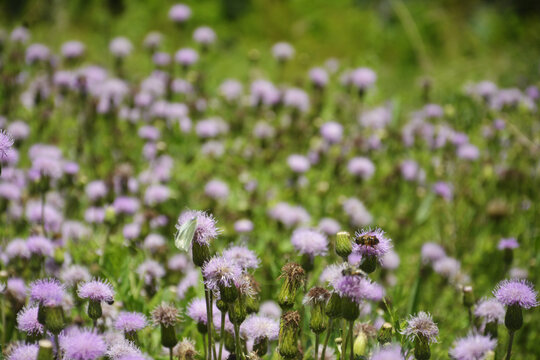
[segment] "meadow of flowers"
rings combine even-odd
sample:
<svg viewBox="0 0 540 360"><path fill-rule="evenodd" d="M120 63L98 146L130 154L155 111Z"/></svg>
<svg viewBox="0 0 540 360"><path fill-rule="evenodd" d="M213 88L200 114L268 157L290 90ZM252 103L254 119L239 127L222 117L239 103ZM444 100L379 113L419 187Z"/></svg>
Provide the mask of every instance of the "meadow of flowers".
<svg viewBox="0 0 540 360"><path fill-rule="evenodd" d="M408 87L415 104L397 102L397 94L379 90L380 75L375 67L334 57L305 68L293 65L299 56L294 44L286 39L266 48L249 51L242 78L212 72L220 57L229 56L216 30L192 19L196 8L180 3L162 10L163 19L174 25L173 33L150 31L140 44L127 36L107 37L109 58L90 62L91 46L75 39L56 47L32 40L35 34L23 25L5 29L0 38L0 216L0 358L11 360L268 359L479 360L540 359L538 299L540 152L539 88L537 75L507 86L488 79L460 79L462 84L441 96L428 77ZM150 62L152 69L140 75L131 71L127 63ZM166 38L174 38L175 49L163 45Z"/></svg>

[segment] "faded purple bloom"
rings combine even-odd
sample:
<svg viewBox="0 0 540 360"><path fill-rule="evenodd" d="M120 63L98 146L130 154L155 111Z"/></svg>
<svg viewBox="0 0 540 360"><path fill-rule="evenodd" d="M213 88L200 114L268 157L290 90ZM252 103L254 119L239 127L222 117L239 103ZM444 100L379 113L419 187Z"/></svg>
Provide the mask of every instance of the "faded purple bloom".
<svg viewBox="0 0 540 360"><path fill-rule="evenodd" d="M471 144L463 144L458 147L457 152L457 156L462 159L469 160L475 160L479 158L480 154L480 153L479 149L475 146Z"/></svg>
<svg viewBox="0 0 540 360"><path fill-rule="evenodd" d="M288 157L287 162L288 165L291 170L296 173L304 173L310 169L310 163L308 158L302 155L297 154L293 154Z"/></svg>
<svg viewBox="0 0 540 360"><path fill-rule="evenodd" d="M114 301L114 297L115 293L113 289L111 284L105 280L95 279L80 285L77 292L79 297L83 299L89 299L93 301L103 301L109 303Z"/></svg>
<svg viewBox="0 0 540 360"><path fill-rule="evenodd" d="M167 268L172 271L182 272L182 273L189 269L191 265L190 261L186 255L182 254L177 254L171 257L170 257L167 263Z"/></svg>
<svg viewBox="0 0 540 360"><path fill-rule="evenodd" d="M360 68L354 69L350 75L350 80L353 86L362 91L372 87L377 79L377 75L372 69L366 68Z"/></svg>
<svg viewBox="0 0 540 360"><path fill-rule="evenodd" d="M248 219L240 219L235 222L234 227L235 231L239 233L248 233L252 231L253 231L254 225L252 221Z"/></svg>
<svg viewBox="0 0 540 360"><path fill-rule="evenodd" d="M165 238L163 236L159 234L152 233L147 235L145 239L143 244L143 248L153 253L158 251L166 246Z"/></svg>
<svg viewBox="0 0 540 360"><path fill-rule="evenodd" d="M499 242L497 248L500 250L510 249L511 250L515 249L519 247L519 244L515 238L502 238Z"/></svg>
<svg viewBox="0 0 540 360"><path fill-rule="evenodd" d="M232 259L221 256L214 256L207 262L203 266L202 270L207 287L212 290L218 291L221 286L226 287L233 286L238 281L242 274L242 268Z"/></svg>
<svg viewBox="0 0 540 360"><path fill-rule="evenodd" d="M115 199L112 206L117 214L124 214L131 215L138 211L140 205L139 200L133 197L120 196Z"/></svg>
<svg viewBox="0 0 540 360"><path fill-rule="evenodd" d="M150 259L145 261L137 267L137 272L140 276L144 278L145 284L151 284L156 281L160 279L164 276L166 272L162 265L157 262Z"/></svg>
<svg viewBox="0 0 540 360"><path fill-rule="evenodd" d="M184 299L185 296L187 291L191 288L196 287L199 283L199 277L200 273L198 270L192 269L188 269L185 276L184 277L178 284L176 292L179 299Z"/></svg>
<svg viewBox="0 0 540 360"><path fill-rule="evenodd" d="M220 84L219 90L220 94L228 101L231 101L239 99L243 91L243 87L242 83L236 80L232 79L227 79Z"/></svg>
<svg viewBox="0 0 540 360"><path fill-rule="evenodd" d="M23 121L20 120L10 123L7 129L8 133L12 135L14 140L23 140L27 138L29 136L30 132L30 128L28 124Z"/></svg>
<svg viewBox="0 0 540 360"><path fill-rule="evenodd" d="M4 130L0 130L0 158L5 159L3 158L7 158L8 154L11 150L12 147L14 143L14 139L13 138L9 133Z"/></svg>
<svg viewBox="0 0 540 360"><path fill-rule="evenodd" d="M223 257L231 259L237 263L241 268L245 270L250 269L254 269L258 268L259 264L259 260L253 251L249 250L247 247L239 246L231 246L223 251Z"/></svg>
<svg viewBox="0 0 540 360"><path fill-rule="evenodd" d="M323 124L320 129L320 133L323 138L330 144L334 144L338 143L342 140L343 136L343 126L339 123L334 121L330 121Z"/></svg>
<svg viewBox="0 0 540 360"><path fill-rule="evenodd" d="M453 196L453 191L452 187L449 183L441 181L437 182L433 185L433 190L435 194L442 197L443 198L448 201L452 200Z"/></svg>
<svg viewBox="0 0 540 360"><path fill-rule="evenodd" d="M410 316L407 322L407 326L402 333L412 340L416 337L422 337L430 343L436 343L439 332L438 326L434 323L432 318L430 314L425 312L419 312L414 316Z"/></svg>
<svg viewBox="0 0 540 360"><path fill-rule="evenodd" d="M84 216L85 221L89 223L97 223L99 224L104 222L105 216L105 209L101 207L91 207L87 209L86 210Z"/></svg>
<svg viewBox="0 0 540 360"><path fill-rule="evenodd" d="M334 287L340 295L346 297L359 304L364 300L380 300L381 295L379 286L373 283L368 279L361 276L351 275L347 275L337 278L334 282Z"/></svg>
<svg viewBox="0 0 540 360"><path fill-rule="evenodd" d="M309 76L311 83L317 87L322 88L326 86L329 80L329 77L327 72L324 68L320 67L314 67L316 68L312 68L309 72Z"/></svg>
<svg viewBox="0 0 540 360"><path fill-rule="evenodd" d="M372 177L375 171L375 166L371 160L365 157L355 157L350 159L347 166L349 173L353 175L361 178L366 180Z"/></svg>
<svg viewBox="0 0 540 360"><path fill-rule="evenodd" d="M281 317L282 312L280 307L279 306L276 302L271 300L268 300L261 303L259 310L259 314L262 316L271 318L277 320Z"/></svg>
<svg viewBox="0 0 540 360"><path fill-rule="evenodd" d="M307 255L312 258L316 256L323 256L327 253L328 247L328 241L326 236L315 230L303 228L294 231L291 238L291 242L297 251L302 255Z"/></svg>
<svg viewBox="0 0 540 360"><path fill-rule="evenodd" d="M289 43L285 42L277 42L279 43L274 44L272 48L272 53L275 59L279 61L285 61L291 59L294 55L295 51L293 47Z"/></svg>
<svg viewBox="0 0 540 360"><path fill-rule="evenodd" d="M503 322L505 315L505 310L503 305L497 299L493 298L488 299L484 298L479 301L475 308L474 312L475 316L482 318L486 323L492 322L501 323Z"/></svg>
<svg viewBox="0 0 540 360"><path fill-rule="evenodd" d="M385 269L392 270L393 270L397 269L400 263L400 259L398 254L394 251L391 248L381 259L381 267Z"/></svg>
<svg viewBox="0 0 540 360"><path fill-rule="evenodd" d="M61 52L63 57L69 59L75 59L80 57L84 54L85 48L84 44L79 41L68 41L64 43L63 43L61 48Z"/></svg>
<svg viewBox="0 0 540 360"><path fill-rule="evenodd" d="M133 47L131 43L127 38L123 37L116 37L110 42L109 46L109 50L114 56L119 58L123 58L129 55L132 51Z"/></svg>
<svg viewBox="0 0 540 360"><path fill-rule="evenodd" d="M191 11L190 7L184 4L179 3L172 6L169 11L169 17L173 22L178 23L183 23L187 21L191 16Z"/></svg>
<svg viewBox="0 0 540 360"><path fill-rule="evenodd" d="M102 198L106 196L107 194L107 188L104 182L100 180L96 180L88 183L85 188L85 191L88 198L93 202Z"/></svg>
<svg viewBox="0 0 540 360"><path fill-rule="evenodd" d="M17 315L17 327L19 330L24 332L28 335L38 335L43 334L44 330L44 326L38 322L38 306L25 306Z"/></svg>
<svg viewBox="0 0 540 360"><path fill-rule="evenodd" d="M423 244L421 251L422 262L425 264L431 264L441 259L446 258L446 253L444 249L439 245L435 243L428 242Z"/></svg>
<svg viewBox="0 0 540 360"><path fill-rule="evenodd" d="M379 129L383 129L391 122L392 118L392 109L387 106L381 106L362 113L359 119L359 123L364 127L376 130Z"/></svg>
<svg viewBox="0 0 540 360"><path fill-rule="evenodd" d="M194 41L202 45L206 46L214 43L216 39L216 35L213 29L207 26L201 26L197 28L196 28L193 34L193 37Z"/></svg>
<svg viewBox="0 0 540 360"><path fill-rule="evenodd" d="M460 272L461 265L459 261L453 258L449 257L445 257L433 262L433 270L440 275L449 280L452 280L456 278Z"/></svg>
<svg viewBox="0 0 540 360"><path fill-rule="evenodd" d="M24 304L26 300L27 290L24 280L20 278L8 278L6 286L6 291L11 297L19 302Z"/></svg>
<svg viewBox="0 0 540 360"><path fill-rule="evenodd" d="M364 229L356 233L355 236L356 239L361 239L367 237L373 237L377 239L374 244L365 244L361 242L355 241L353 244L353 252L357 253L364 256L373 256L377 257L380 262L382 261L382 256L388 252L392 248L392 244L390 239L386 237L384 232L381 228L377 228L374 230L368 229Z"/></svg>
<svg viewBox="0 0 540 360"><path fill-rule="evenodd" d="M18 344L10 351L6 358L8 360L33 360L37 359L38 352L39 348L37 344Z"/></svg>
<svg viewBox="0 0 540 360"><path fill-rule="evenodd" d="M319 278L319 281L324 284L328 283L329 284L333 285L337 283L339 278L340 279L343 275L343 271L346 267L346 263L341 263L337 264L332 264L325 267L321 274Z"/></svg>
<svg viewBox="0 0 540 360"><path fill-rule="evenodd" d="M30 284L30 300L36 303L42 304L48 307L55 307L61 305L65 296L64 289L63 285L59 281L55 279L40 279Z"/></svg>
<svg viewBox="0 0 540 360"><path fill-rule="evenodd" d="M397 344L388 344L381 348L376 349L373 353L370 359L373 360L406 360L402 354L401 347Z"/></svg>
<svg viewBox="0 0 540 360"><path fill-rule="evenodd" d="M139 237L141 230L141 225L136 222L132 222L134 223L127 224L123 227L122 232L123 236L127 239L129 240L133 240Z"/></svg>
<svg viewBox="0 0 540 360"><path fill-rule="evenodd" d="M467 337L461 338L455 341L452 349L450 349L449 353L452 358L456 360L481 360L485 359L487 353L494 350L497 344L497 339L492 339L488 336L484 336L479 334L471 333Z"/></svg>
<svg viewBox="0 0 540 360"><path fill-rule="evenodd" d="M4 252L10 260L17 257L22 259L26 259L30 258L31 254L26 241L22 239L15 239L7 244Z"/></svg>
<svg viewBox="0 0 540 360"><path fill-rule="evenodd" d="M147 326L147 319L145 315L141 313L137 312L120 312L116 319L114 323L114 328L119 331L126 332L133 332L141 330Z"/></svg>
<svg viewBox="0 0 540 360"><path fill-rule="evenodd" d="M44 62L48 60L51 54L49 48L42 44L36 43L28 46L26 50L25 58L27 63L30 64L41 61Z"/></svg>
<svg viewBox="0 0 540 360"><path fill-rule="evenodd" d="M345 213L349 216L351 224L355 226L365 226L373 222L373 218L372 216L361 201L354 197L348 199L343 202L343 209Z"/></svg>
<svg viewBox="0 0 540 360"><path fill-rule="evenodd" d="M169 53L163 52L157 52L153 54L152 59L155 65L160 66L168 66L171 62L171 56ZM148 102L148 105L150 105L150 102ZM140 100L139 103L140 105Z"/></svg>
<svg viewBox="0 0 540 360"><path fill-rule="evenodd" d="M191 66L192 65L198 61L199 56L196 50L189 48L185 48L178 50L175 54L174 58L177 63L185 67Z"/></svg>
<svg viewBox="0 0 540 360"><path fill-rule="evenodd" d="M337 234L341 229L341 225L335 220L331 218L322 218L319 222L318 227L317 225L318 230L325 234L329 236L333 236Z"/></svg>
<svg viewBox="0 0 540 360"><path fill-rule="evenodd" d="M186 312L189 318L190 318L198 323L207 324L207 317L206 300L202 298L195 298L188 304ZM214 314L218 314L215 311Z"/></svg>
<svg viewBox="0 0 540 360"><path fill-rule="evenodd" d="M53 256L54 250L54 246L52 242L48 239L42 236L36 235L34 236L30 236L27 240L26 244L28 249L32 255L36 255L40 256L49 257Z"/></svg>
<svg viewBox="0 0 540 360"><path fill-rule="evenodd" d="M273 318L257 315L251 315L240 325L240 333L244 339L252 339L254 340L265 339L265 338L271 341L277 339L279 332L279 322Z"/></svg>
<svg viewBox="0 0 540 360"><path fill-rule="evenodd" d="M529 309L538 306L537 293L534 289L534 285L526 280L510 279L512 280L503 280L497 285L493 293L499 302L506 306L518 306L525 309Z"/></svg>
<svg viewBox="0 0 540 360"><path fill-rule="evenodd" d="M64 353L64 358L72 360L95 360L106 354L107 346L102 337L93 331L81 329L73 329L61 337L60 342L60 346Z"/></svg>
<svg viewBox="0 0 540 360"><path fill-rule="evenodd" d="M229 194L229 189L228 185L224 182L220 180L215 179L209 181L205 186L204 191L207 196L215 200L223 200L227 198Z"/></svg>
<svg viewBox="0 0 540 360"><path fill-rule="evenodd" d="M154 206L162 203L166 201L170 198L170 190L167 186L159 184L155 184L148 187L145 192L144 198L145 204L150 206Z"/></svg>
<svg viewBox="0 0 540 360"><path fill-rule="evenodd" d="M178 221L176 228L179 229L182 225L196 217L197 221L197 224L193 240L197 242L202 245L209 245L211 240L215 239L220 232L216 225L216 220L212 215L202 211L189 210L184 212L179 216Z"/></svg>
<svg viewBox="0 0 540 360"><path fill-rule="evenodd" d="M67 286L71 287L75 287L77 284L90 281L91 277L89 272L86 267L74 264L66 268L61 272L60 276L62 280Z"/></svg>
<svg viewBox="0 0 540 360"><path fill-rule="evenodd" d="M290 88L285 90L283 97L283 101L284 105L296 111L304 113L308 111L310 107L310 103L309 96L304 90L297 88Z"/></svg>

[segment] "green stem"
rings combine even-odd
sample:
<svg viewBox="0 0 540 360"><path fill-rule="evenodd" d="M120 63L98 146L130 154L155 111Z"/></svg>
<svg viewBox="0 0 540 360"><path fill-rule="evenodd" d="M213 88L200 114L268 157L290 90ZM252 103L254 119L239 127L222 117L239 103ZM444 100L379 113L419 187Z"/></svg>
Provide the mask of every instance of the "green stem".
<svg viewBox="0 0 540 360"><path fill-rule="evenodd" d="M318 356L319 340L319 335L317 332L315 335L315 360L318 360ZM324 358L321 359L324 360Z"/></svg>
<svg viewBox="0 0 540 360"><path fill-rule="evenodd" d="M172 360L173 360L173 348L169 348L169 359Z"/></svg>
<svg viewBox="0 0 540 360"><path fill-rule="evenodd" d="M204 352L204 359L207 359L208 357L208 351L206 339L206 334L201 334L203 342Z"/></svg>
<svg viewBox="0 0 540 360"><path fill-rule="evenodd" d="M209 300L209 291L205 283L204 287L207 312L207 326L208 346L208 352L207 350L208 356L208 360L212 360L212 351L211 344L212 340L211 329L211 313L210 315L212 305Z"/></svg>
<svg viewBox="0 0 540 360"><path fill-rule="evenodd" d="M58 334L54 334L54 344L56 351L55 359L61 359L60 349L59 344L59 339Z"/></svg>
<svg viewBox="0 0 540 360"><path fill-rule="evenodd" d="M350 352L350 360L354 360L354 348L353 333L354 321L350 321L349 324L349 334Z"/></svg>
<svg viewBox="0 0 540 360"><path fill-rule="evenodd" d="M242 349L240 341L239 330L239 326L236 321L233 322L234 326L235 346L235 351L238 359L243 360L244 360L243 352ZM231 314L233 313L233 309L232 305L233 304L229 305L229 313Z"/></svg>
<svg viewBox="0 0 540 360"><path fill-rule="evenodd" d="M346 359L346 354L348 343L349 338L346 327L346 323L344 320L342 328L342 350L341 359Z"/></svg>
<svg viewBox="0 0 540 360"><path fill-rule="evenodd" d="M325 358L326 350L330 336L332 332L333 319L331 317L329 320L329 323L323 346L321 354L321 359L324 360Z"/></svg>
<svg viewBox="0 0 540 360"><path fill-rule="evenodd" d="M506 360L510 360L511 358L511 354L513 342L514 338L515 330L509 330L509 336L507 352L505 359Z"/></svg>
<svg viewBox="0 0 540 360"><path fill-rule="evenodd" d="M220 339L219 354L217 360L221 360L222 358L222 352L224 341L224 331L225 325L226 311L221 310L221 316L220 335Z"/></svg>

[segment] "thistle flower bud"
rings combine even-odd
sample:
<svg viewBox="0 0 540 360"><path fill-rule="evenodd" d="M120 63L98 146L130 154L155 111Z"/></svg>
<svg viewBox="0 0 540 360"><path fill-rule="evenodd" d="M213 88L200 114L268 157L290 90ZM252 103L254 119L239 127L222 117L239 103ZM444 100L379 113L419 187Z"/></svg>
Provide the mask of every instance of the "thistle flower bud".
<svg viewBox="0 0 540 360"><path fill-rule="evenodd" d="M55 306L51 307L44 307L44 318L45 316L44 326L52 333L56 335L60 333L64 329L65 325L64 312L62 306ZM39 315L39 310L38 313Z"/></svg>
<svg viewBox="0 0 540 360"><path fill-rule="evenodd" d="M164 303L155 308L152 312L152 316L153 320L156 325L160 325L161 331L161 344L165 347L172 348L176 345L178 341L176 337L175 325L176 325L178 318L178 310L170 305Z"/></svg>
<svg viewBox="0 0 540 360"><path fill-rule="evenodd" d="M229 304L234 302L238 297L239 293L238 294L238 290L234 284L228 285L221 285L221 283L219 287L220 293L220 297L224 302L229 303Z"/></svg>
<svg viewBox="0 0 540 360"><path fill-rule="evenodd" d="M462 291L463 293L463 305L464 303L465 307L470 308L475 304L475 300L473 290L474 289L470 286L465 286Z"/></svg>
<svg viewBox="0 0 540 360"><path fill-rule="evenodd" d="M253 351L257 356L261 357L265 355L267 353L268 349L268 338L264 337L262 338L256 338L254 341L253 347Z"/></svg>
<svg viewBox="0 0 540 360"><path fill-rule="evenodd" d="M102 310L101 301L90 300L88 304L88 315L92 320L96 320L100 318L102 315Z"/></svg>
<svg viewBox="0 0 540 360"><path fill-rule="evenodd" d="M369 256L364 257L359 267L362 270L369 274L370 273L374 272L377 266L377 260L376 256L371 255L367 255Z"/></svg>
<svg viewBox="0 0 540 360"><path fill-rule="evenodd" d="M194 360L198 354L198 352L196 351L194 343L189 339L184 339L176 345L173 351L173 355L179 359L180 360Z"/></svg>
<svg viewBox="0 0 540 360"><path fill-rule="evenodd" d="M415 359L420 360L426 360L430 359L431 355L431 353L429 343L425 337L420 336L414 339L414 351Z"/></svg>
<svg viewBox="0 0 540 360"><path fill-rule="evenodd" d="M298 288L302 285L305 280L305 273L301 266L295 263L288 263L282 267L282 273L280 277L285 279L278 296L278 302L282 309L290 309L294 304Z"/></svg>
<svg viewBox="0 0 540 360"><path fill-rule="evenodd" d="M358 304L352 299L348 297L343 297L342 300L342 314L343 318L349 321L353 321L357 319L358 318L360 314L360 310Z"/></svg>
<svg viewBox="0 0 540 360"><path fill-rule="evenodd" d="M520 329L523 325L523 319L522 310L520 306L518 305L511 305L507 307L504 323L508 330L512 331L516 331Z"/></svg>
<svg viewBox="0 0 540 360"><path fill-rule="evenodd" d="M246 318L247 314L246 309L242 301L237 301L232 304L229 314L230 319L233 324L240 325Z"/></svg>
<svg viewBox="0 0 540 360"><path fill-rule="evenodd" d="M292 359L296 357L299 353L298 344L298 338L300 326L300 314L296 311L290 311L282 315L280 326L278 348L279 346L279 354L286 359Z"/></svg>
<svg viewBox="0 0 540 360"><path fill-rule="evenodd" d="M116 212L113 206L108 206L105 210L105 217L104 219L106 224L110 226L114 225L116 222Z"/></svg>
<svg viewBox="0 0 540 360"><path fill-rule="evenodd" d="M192 255L193 261L196 266L201 267L210 259L210 250L208 245L199 243L200 242L194 241L192 243Z"/></svg>
<svg viewBox="0 0 540 360"><path fill-rule="evenodd" d="M49 340L44 339L39 341L38 345L39 345L37 360L52 360L53 358L53 345L51 341Z"/></svg>
<svg viewBox="0 0 540 360"><path fill-rule="evenodd" d="M326 304L325 311L328 316L333 319L340 317L342 314L342 299L340 295L336 292L333 292L330 297L327 303Z"/></svg>
<svg viewBox="0 0 540 360"><path fill-rule="evenodd" d="M224 300L219 299L216 301L216 305L218 309L222 312L227 312L228 310L228 304L223 301Z"/></svg>
<svg viewBox="0 0 540 360"><path fill-rule="evenodd" d="M355 358L362 357L366 355L368 340L367 334L362 331L360 331L354 341L353 348L353 352L355 356Z"/></svg>
<svg viewBox="0 0 540 360"><path fill-rule="evenodd" d="M352 251L352 241L349 233L344 231L340 232L338 232L336 236L335 247L335 251L337 255L341 257L346 261L346 260L351 253Z"/></svg>
<svg viewBox="0 0 540 360"><path fill-rule="evenodd" d="M392 339L393 327L390 323L386 322L381 326L381 327L378 334L377 339L380 344L383 345L387 343L390 343Z"/></svg>
<svg viewBox="0 0 540 360"><path fill-rule="evenodd" d="M307 293L304 299L304 304L311 306L310 328L315 334L319 334L325 331L328 326L328 317L325 312L325 307L327 302L330 297L330 293L326 289L319 287L314 287Z"/></svg>

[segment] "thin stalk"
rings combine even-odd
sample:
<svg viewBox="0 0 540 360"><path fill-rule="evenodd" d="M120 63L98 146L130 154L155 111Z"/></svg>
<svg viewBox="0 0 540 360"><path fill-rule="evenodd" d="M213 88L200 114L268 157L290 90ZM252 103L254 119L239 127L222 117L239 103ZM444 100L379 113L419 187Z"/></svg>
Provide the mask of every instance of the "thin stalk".
<svg viewBox="0 0 540 360"><path fill-rule="evenodd" d="M349 338L346 327L347 323L344 321L343 320L342 333L342 345L341 349L342 349L341 359L346 359L346 354L348 343Z"/></svg>
<svg viewBox="0 0 540 360"><path fill-rule="evenodd" d="M204 350L204 359L207 359L208 357L208 351L206 339L206 335L205 334L201 334L203 342Z"/></svg>
<svg viewBox="0 0 540 360"><path fill-rule="evenodd" d="M318 360L318 356L319 340L319 335L317 332L315 335L315 360ZM324 360L324 359L325 358L321 359Z"/></svg>
<svg viewBox="0 0 540 360"><path fill-rule="evenodd" d="M239 327L236 321L234 321L234 327L235 347L235 351L238 359L243 360L244 360L243 352L242 349L240 341L239 331ZM232 314L233 312L232 304L230 305L229 306L229 313Z"/></svg>
<svg viewBox="0 0 540 360"><path fill-rule="evenodd" d="M511 358L511 354L514 337L515 331L513 330L509 330L509 337L507 351L506 355L505 360L510 360Z"/></svg>
<svg viewBox="0 0 540 360"><path fill-rule="evenodd" d="M350 360L354 360L354 346L353 335L353 331L354 321L350 321L349 324L349 330L350 354Z"/></svg>
<svg viewBox="0 0 540 360"><path fill-rule="evenodd" d="M173 360L173 348L170 347L169 350L169 359L172 360Z"/></svg>
<svg viewBox="0 0 540 360"><path fill-rule="evenodd" d="M213 322L213 295L211 291L209 291L209 303L210 309L209 314L210 316L208 321L210 325L210 329L212 332ZM213 335L214 334L210 333L210 342L211 340L210 347L211 347L214 359L218 360L217 359L217 355L215 347L213 343Z"/></svg>
<svg viewBox="0 0 540 360"><path fill-rule="evenodd" d="M211 323L210 319L211 317L210 313L211 305L213 305L209 303L209 291L205 283L204 288L206 305L207 315L207 328L208 344L208 348L207 352L208 356L208 360L212 359L211 338Z"/></svg>
<svg viewBox="0 0 540 360"><path fill-rule="evenodd" d="M219 354L217 359L215 360L221 360L222 358L222 353L224 341L224 331L225 325L226 311L221 310L221 316L220 335L220 339Z"/></svg>
<svg viewBox="0 0 540 360"><path fill-rule="evenodd" d="M54 344L56 351L55 359L59 359L61 358L60 354L59 339L58 334L54 334Z"/></svg>
<svg viewBox="0 0 540 360"><path fill-rule="evenodd" d="M3 350L5 346L6 342L6 332L7 326L6 321L5 302L3 298L3 296L0 302L1 319L2 323L2 346L0 350Z"/></svg>
<svg viewBox="0 0 540 360"><path fill-rule="evenodd" d="M321 354L321 359L325 359L326 350L330 336L332 332L333 319L331 317L329 320L329 323L323 346Z"/></svg>

